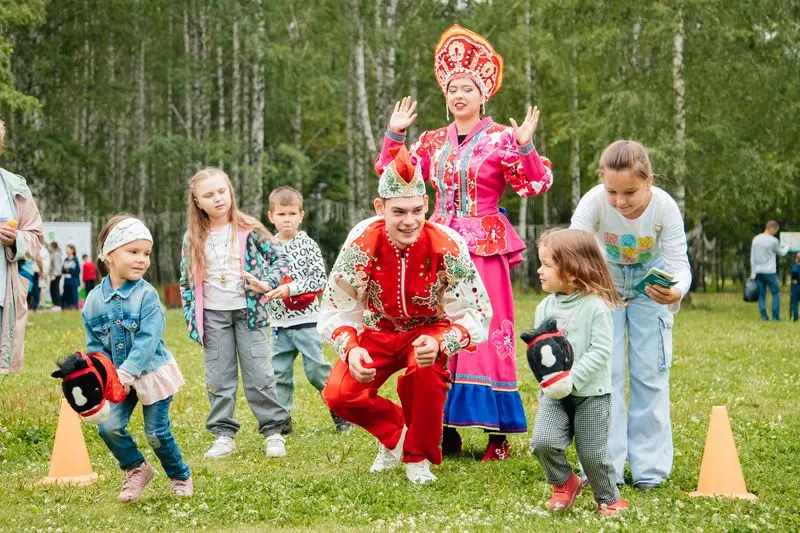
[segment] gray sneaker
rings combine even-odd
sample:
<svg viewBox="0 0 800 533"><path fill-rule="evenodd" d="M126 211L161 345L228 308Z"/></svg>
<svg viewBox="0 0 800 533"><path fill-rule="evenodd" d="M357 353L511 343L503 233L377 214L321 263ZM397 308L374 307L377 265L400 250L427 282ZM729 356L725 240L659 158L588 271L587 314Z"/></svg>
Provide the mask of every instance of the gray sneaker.
<svg viewBox="0 0 800 533"><path fill-rule="evenodd" d="M335 426L336 430L341 433L352 431L354 429L354 425L337 416L332 412L330 412L332 418Z"/></svg>
<svg viewBox="0 0 800 533"><path fill-rule="evenodd" d="M151 482L155 475L154 469L145 461L141 466L136 468L125 471L125 478L122 489L117 499L123 503L127 503L135 501L139 499L145 487Z"/></svg>

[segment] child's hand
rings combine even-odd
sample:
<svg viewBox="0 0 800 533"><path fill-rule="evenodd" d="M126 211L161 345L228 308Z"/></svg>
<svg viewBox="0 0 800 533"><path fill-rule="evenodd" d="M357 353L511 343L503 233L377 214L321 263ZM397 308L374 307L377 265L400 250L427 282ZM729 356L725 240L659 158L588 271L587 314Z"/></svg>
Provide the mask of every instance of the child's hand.
<svg viewBox="0 0 800 533"><path fill-rule="evenodd" d="M418 366L423 368L433 365L439 352L439 346L435 339L429 335L420 335L412 344Z"/></svg>
<svg viewBox="0 0 800 533"><path fill-rule="evenodd" d="M265 294L268 301L275 299L281 299L286 298L290 296L290 290L288 284L283 284Z"/></svg>
<svg viewBox="0 0 800 533"><path fill-rule="evenodd" d="M680 289L674 286L672 287L665 287L653 284L654 285L647 285L645 289L648 296L654 301L663 305L669 305L679 301L682 296Z"/></svg>
<svg viewBox="0 0 800 533"><path fill-rule="evenodd" d="M241 273L243 280L244 278L245 289L261 294L269 293L271 290L270 286L254 277L253 275L243 270Z"/></svg>
<svg viewBox="0 0 800 533"><path fill-rule="evenodd" d="M124 370L118 369L117 371L120 382L123 386L124 391L126 395L130 393L131 387L135 380L134 376Z"/></svg>
<svg viewBox="0 0 800 533"><path fill-rule="evenodd" d="M12 246L16 241L16 235L17 233L16 224L12 225L8 223L0 225L0 241L3 245L8 246Z"/></svg>

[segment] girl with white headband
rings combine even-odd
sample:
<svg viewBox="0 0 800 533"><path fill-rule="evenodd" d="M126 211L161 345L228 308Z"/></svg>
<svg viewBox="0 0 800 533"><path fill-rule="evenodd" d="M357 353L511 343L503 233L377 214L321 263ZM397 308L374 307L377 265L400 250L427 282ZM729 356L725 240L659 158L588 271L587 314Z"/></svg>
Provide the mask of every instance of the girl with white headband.
<svg viewBox="0 0 800 533"><path fill-rule="evenodd" d="M184 381L176 362L166 347L162 335L166 324L164 311L157 292L143 277L149 267L153 240L148 228L139 220L128 215L117 215L109 220L100 233L98 241L99 257L109 274L88 294L82 315L87 338L87 352L102 352L113 361L127 394L122 403L112 404L109 418L99 426L99 434L118 461L126 476L118 499L124 503L137 500L155 475L155 470L145 459L126 428L137 402L142 402L145 434L169 478L172 490L179 497L193 496L193 486L189 468L185 463L170 428L169 410L172 398Z"/></svg>

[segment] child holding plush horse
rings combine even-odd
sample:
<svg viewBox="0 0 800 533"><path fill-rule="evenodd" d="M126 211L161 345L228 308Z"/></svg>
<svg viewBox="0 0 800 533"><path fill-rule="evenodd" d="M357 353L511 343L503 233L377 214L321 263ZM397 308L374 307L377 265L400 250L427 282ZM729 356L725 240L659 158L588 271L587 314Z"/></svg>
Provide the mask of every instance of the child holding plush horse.
<svg viewBox="0 0 800 533"><path fill-rule="evenodd" d="M126 476L118 500L125 503L137 500L155 475L155 470L145 459L126 428L137 403L142 402L145 434L169 478L172 491L179 497L193 496L193 486L189 468L185 463L170 428L169 410L173 395L185 381L171 353L167 350L162 336L165 326L165 314L156 289L142 278L150 265L152 237L147 227L138 219L125 215L118 215L110 219L100 233L98 245L100 259L108 269L108 275L88 294L82 314L87 340L87 353L101 352L112 360L127 394L123 402L111 404L109 418L99 425L99 434L118 461Z"/></svg>

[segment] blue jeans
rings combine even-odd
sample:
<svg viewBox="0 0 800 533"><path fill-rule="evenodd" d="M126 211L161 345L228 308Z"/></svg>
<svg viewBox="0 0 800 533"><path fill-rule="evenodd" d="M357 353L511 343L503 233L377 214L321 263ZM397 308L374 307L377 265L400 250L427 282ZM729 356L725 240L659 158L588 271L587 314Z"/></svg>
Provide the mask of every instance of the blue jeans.
<svg viewBox="0 0 800 533"><path fill-rule="evenodd" d="M146 437L170 479L186 480L190 477L190 469L183 461L181 453L170 429L169 408L172 401L172 396L150 405L143 405L144 428ZM136 443L126 428L138 400L135 390L131 389L124 401L117 404L112 403L109 418L99 425L99 434L118 461L121 469L128 470L141 466L145 460Z"/></svg>
<svg viewBox="0 0 800 533"><path fill-rule="evenodd" d="M790 319L794 321L798 321L798 304L800 301L800 285L793 284L791 287L790 300Z"/></svg>
<svg viewBox="0 0 800 533"><path fill-rule="evenodd" d="M631 289L651 267L663 268L662 260L658 258L647 265L609 265L617 290L628 302L611 312L614 325L612 355L612 421L609 442L609 453L617 475L616 483L622 483L625 461L629 460L633 483L661 483L671 472L673 461L673 444L670 417L669 384L669 371L672 361L672 329L675 319L666 307ZM626 377L629 377L629 402L627 406L625 401Z"/></svg>
<svg viewBox="0 0 800 533"><path fill-rule="evenodd" d="M295 386L293 371L294 362L298 352L301 354L305 373L309 381L318 391L322 391L331 371L332 365L324 359L323 355L321 338L315 327L289 329L285 328L273 328L272 357L272 364L275 372L278 401L290 411L293 404L293 394Z"/></svg>
<svg viewBox="0 0 800 533"><path fill-rule="evenodd" d="M762 320L768 320L768 316L766 310L766 291L768 287L772 295L772 320L780 320L780 291L777 273L765 274L757 273L755 279L759 289L759 309Z"/></svg>

